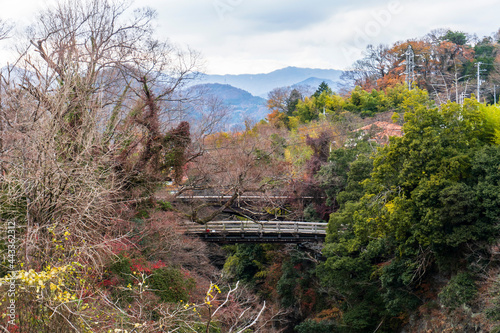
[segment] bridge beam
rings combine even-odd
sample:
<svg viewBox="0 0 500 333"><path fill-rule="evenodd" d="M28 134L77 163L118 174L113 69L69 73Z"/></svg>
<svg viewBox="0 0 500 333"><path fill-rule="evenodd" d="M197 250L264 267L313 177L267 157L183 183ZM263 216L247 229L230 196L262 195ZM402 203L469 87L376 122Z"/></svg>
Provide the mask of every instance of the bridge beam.
<svg viewBox="0 0 500 333"><path fill-rule="evenodd" d="M192 234L190 235L197 236L204 241L211 242L228 244L241 243L289 243L324 242L325 235L311 234L306 235L304 234L272 234L268 233L262 234L240 233L223 234L221 233L214 233L206 232L208 233Z"/></svg>

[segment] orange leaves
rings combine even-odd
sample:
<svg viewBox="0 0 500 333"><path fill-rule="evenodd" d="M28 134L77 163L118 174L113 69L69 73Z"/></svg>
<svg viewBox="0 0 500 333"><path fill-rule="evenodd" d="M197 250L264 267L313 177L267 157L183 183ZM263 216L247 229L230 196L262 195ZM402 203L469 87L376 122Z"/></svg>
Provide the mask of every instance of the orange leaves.
<svg viewBox="0 0 500 333"><path fill-rule="evenodd" d="M409 45L412 46L415 56L415 71L417 84L421 87L431 91L437 82L442 86L444 85L451 86L454 78L466 64L474 60L475 51L470 45L458 45L450 41L438 39L422 39L395 43L391 48L378 48L378 53L373 53L373 48L367 51L365 59L357 63L362 64L362 68L358 68L367 74L361 79L357 80L356 84L360 85L364 90L369 91L373 89L382 90L393 87L405 81L406 61L406 51Z"/></svg>
<svg viewBox="0 0 500 333"><path fill-rule="evenodd" d="M284 116L286 115L278 110L280 109L274 109L272 112L267 115L268 122L274 125L278 124L280 122L284 121L286 116Z"/></svg>

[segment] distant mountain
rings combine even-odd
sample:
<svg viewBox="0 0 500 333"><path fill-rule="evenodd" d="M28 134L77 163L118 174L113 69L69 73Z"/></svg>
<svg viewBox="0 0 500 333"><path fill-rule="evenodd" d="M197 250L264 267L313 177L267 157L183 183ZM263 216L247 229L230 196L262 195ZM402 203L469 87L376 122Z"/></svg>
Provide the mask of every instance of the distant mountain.
<svg viewBox="0 0 500 333"><path fill-rule="evenodd" d="M245 120L258 121L265 118L269 112L266 106L266 99L253 95L246 91L227 84L207 83L209 84L202 84L191 87L194 89L202 90L207 94L215 96L221 99L231 110L227 124L232 125L243 124Z"/></svg>
<svg viewBox="0 0 500 333"><path fill-rule="evenodd" d="M249 92L227 84L208 83L210 84L203 84L195 86L194 88L202 88L210 93L219 97L225 101L229 105L239 105L243 104L254 105L263 105L266 101L265 99L257 96L254 96Z"/></svg>
<svg viewBox="0 0 500 333"><path fill-rule="evenodd" d="M331 90L336 90L340 81L340 77L343 71L331 69L315 69L307 68L287 67L265 74L215 75L204 75L199 83L210 83L227 84L247 91L256 96L267 97L268 92L275 88L296 85L303 82L313 83L315 88L323 81L332 83Z"/></svg>
<svg viewBox="0 0 500 333"><path fill-rule="evenodd" d="M291 86L293 88L298 87L302 87L306 86L311 87L313 92L317 89L319 85L323 82L327 83L330 88L334 91L336 91L340 90L341 86L340 82L335 82L331 80L327 79L323 79L314 77L311 77L307 79L297 83Z"/></svg>
<svg viewBox="0 0 500 333"><path fill-rule="evenodd" d="M256 122L265 118L269 111L266 106L267 93L276 88L283 87L309 87L308 91L312 94L323 81L327 83L333 91L339 91L341 87L341 82L340 77L343 72L339 70L327 69L316 69L306 68L288 67L265 74L218 75L203 75L195 86L190 87L190 89L200 89L206 94L212 95L221 99L231 110L229 118L226 123L230 127L243 124L245 120L250 120Z"/></svg>

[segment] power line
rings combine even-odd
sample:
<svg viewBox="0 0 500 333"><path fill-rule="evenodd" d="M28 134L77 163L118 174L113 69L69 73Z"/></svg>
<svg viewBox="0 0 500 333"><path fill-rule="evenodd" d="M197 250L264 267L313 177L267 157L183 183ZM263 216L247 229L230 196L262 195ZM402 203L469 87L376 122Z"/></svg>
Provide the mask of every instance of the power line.
<svg viewBox="0 0 500 333"><path fill-rule="evenodd" d="M412 88L412 85L414 81L414 70L415 66L414 59L414 52L412 47L409 43L406 53L406 82L409 90L413 89Z"/></svg>

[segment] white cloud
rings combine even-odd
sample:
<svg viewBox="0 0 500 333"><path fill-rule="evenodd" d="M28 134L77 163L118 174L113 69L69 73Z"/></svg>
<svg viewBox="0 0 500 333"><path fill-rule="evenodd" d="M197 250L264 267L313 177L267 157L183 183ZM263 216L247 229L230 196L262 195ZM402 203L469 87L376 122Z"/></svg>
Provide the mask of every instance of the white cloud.
<svg viewBox="0 0 500 333"><path fill-rule="evenodd" d="M408 0L363 0L350 2L315 0L304 1L296 0L186 0L180 1L166 0L140 0L133 6L149 6L158 10L159 34L180 45L188 45L202 53L207 63L207 70L211 73L252 73L267 72L281 67L292 66L323 68L346 68L359 57L367 44L390 44L400 40L421 37L433 29L444 27L480 35L490 35L500 27L496 18L499 7L496 0L457 1L445 0L421 0L417 2ZM46 1L25 0L21 2L8 2L2 6L2 18L10 18L22 24L27 24ZM398 10L391 11L391 3L399 4Z"/></svg>

